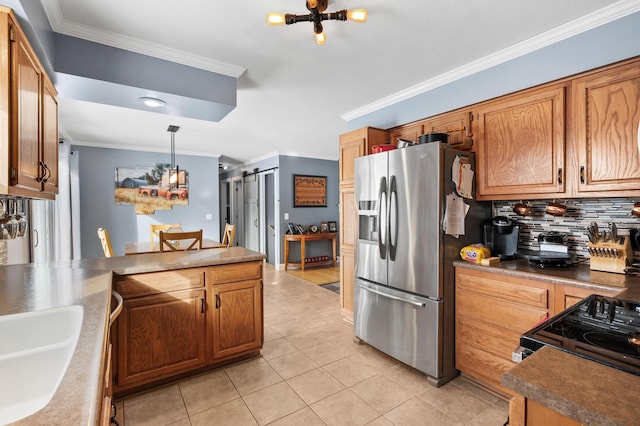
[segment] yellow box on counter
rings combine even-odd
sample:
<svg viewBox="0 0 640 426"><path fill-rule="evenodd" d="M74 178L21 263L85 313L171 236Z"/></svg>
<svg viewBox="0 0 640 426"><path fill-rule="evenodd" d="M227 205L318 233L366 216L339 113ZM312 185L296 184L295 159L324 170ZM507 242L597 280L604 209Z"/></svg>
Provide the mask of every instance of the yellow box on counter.
<svg viewBox="0 0 640 426"><path fill-rule="evenodd" d="M463 260L479 264L482 260L491 256L491 252L490 249L482 244L473 244L468 246L463 247L460 251L460 255Z"/></svg>

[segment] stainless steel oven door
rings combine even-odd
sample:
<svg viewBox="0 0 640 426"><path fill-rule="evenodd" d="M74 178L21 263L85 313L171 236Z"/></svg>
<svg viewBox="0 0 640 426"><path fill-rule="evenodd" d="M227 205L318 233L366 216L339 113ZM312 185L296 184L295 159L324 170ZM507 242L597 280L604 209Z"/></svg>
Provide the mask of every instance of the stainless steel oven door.
<svg viewBox="0 0 640 426"><path fill-rule="evenodd" d="M442 342L442 332L443 302L398 291L388 287L375 284L356 278L354 293L355 301L354 323L355 335L372 346L436 379L442 376L442 357L440 349Z"/></svg>

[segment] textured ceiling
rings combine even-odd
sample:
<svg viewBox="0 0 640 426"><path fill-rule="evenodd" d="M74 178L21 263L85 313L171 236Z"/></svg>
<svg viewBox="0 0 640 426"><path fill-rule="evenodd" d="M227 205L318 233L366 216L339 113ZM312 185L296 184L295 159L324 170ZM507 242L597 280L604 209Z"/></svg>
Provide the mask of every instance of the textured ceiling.
<svg viewBox="0 0 640 426"><path fill-rule="evenodd" d="M338 158L338 135L346 130L346 123L341 116L558 27L615 3L609 0L490 0L466 2L439 0L337 0L329 2L328 11L366 7L370 17L365 24L331 21L324 24L327 43L323 46L315 45L311 24L303 23L273 28L265 24L268 12L306 13L305 0L238 0L227 2L188 0L171 3L154 0L41 0L47 11L54 31L208 70L238 77L237 107L218 123L190 119L69 99L60 99L60 126L64 136L75 144L162 151L169 146L168 124L182 127L176 135L177 153L216 155L242 162L260 159L276 153L330 159Z"/></svg>

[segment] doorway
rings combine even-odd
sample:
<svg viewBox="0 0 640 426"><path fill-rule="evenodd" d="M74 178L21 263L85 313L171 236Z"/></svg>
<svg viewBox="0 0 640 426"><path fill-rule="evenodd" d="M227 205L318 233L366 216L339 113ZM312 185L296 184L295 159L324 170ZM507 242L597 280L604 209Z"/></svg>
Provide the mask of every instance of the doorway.
<svg viewBox="0 0 640 426"><path fill-rule="evenodd" d="M245 215L244 226L244 247L254 251L265 252L261 250L260 227L260 185L258 173L244 177L244 211Z"/></svg>

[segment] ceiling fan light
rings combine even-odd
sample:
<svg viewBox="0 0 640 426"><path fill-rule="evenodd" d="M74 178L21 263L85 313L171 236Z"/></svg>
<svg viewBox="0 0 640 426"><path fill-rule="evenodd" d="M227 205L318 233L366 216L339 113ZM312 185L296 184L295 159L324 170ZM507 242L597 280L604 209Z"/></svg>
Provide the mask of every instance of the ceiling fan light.
<svg viewBox="0 0 640 426"><path fill-rule="evenodd" d="M347 12L347 16L348 20L349 20L362 23L366 21L368 16L367 10L362 8L361 9L357 9L351 10Z"/></svg>
<svg viewBox="0 0 640 426"><path fill-rule="evenodd" d="M285 23L285 14L271 13L267 16L267 20L268 24L273 26L286 24Z"/></svg>
<svg viewBox="0 0 640 426"><path fill-rule="evenodd" d="M319 32L321 33L316 33L315 36L316 43L319 45L324 45L326 41L326 38L324 32Z"/></svg>

